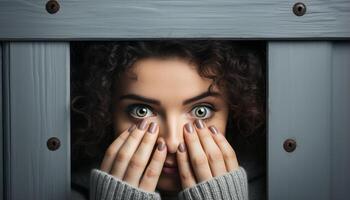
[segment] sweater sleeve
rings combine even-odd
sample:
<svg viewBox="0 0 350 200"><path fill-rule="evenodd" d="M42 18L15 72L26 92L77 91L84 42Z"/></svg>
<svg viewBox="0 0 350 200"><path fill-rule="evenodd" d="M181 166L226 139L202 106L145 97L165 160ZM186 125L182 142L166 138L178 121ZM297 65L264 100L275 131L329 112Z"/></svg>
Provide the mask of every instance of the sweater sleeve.
<svg viewBox="0 0 350 200"><path fill-rule="evenodd" d="M159 193L153 192L148 192L141 189L133 186L125 182L120 180L113 176L105 172L98 169L92 169L90 175L90 200L148 200L161 200Z"/></svg>
<svg viewBox="0 0 350 200"><path fill-rule="evenodd" d="M220 176L215 177L207 181L202 182L197 184L193 187L187 188L179 193L179 199L182 200L248 200L248 183L246 171L240 165L239 169L229 172Z"/></svg>

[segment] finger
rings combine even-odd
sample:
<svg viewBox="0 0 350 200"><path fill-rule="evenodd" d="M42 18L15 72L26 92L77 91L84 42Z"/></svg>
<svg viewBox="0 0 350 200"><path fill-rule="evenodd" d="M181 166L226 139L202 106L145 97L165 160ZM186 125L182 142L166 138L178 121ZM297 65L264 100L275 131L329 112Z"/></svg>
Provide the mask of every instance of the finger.
<svg viewBox="0 0 350 200"><path fill-rule="evenodd" d="M117 178L121 179L123 178L129 162L132 156L133 155L142 139L145 132L147 128L148 124L146 119L145 119L140 123L139 123L137 127L128 137L124 143L119 150L116 156L112 167L111 174Z"/></svg>
<svg viewBox="0 0 350 200"><path fill-rule="evenodd" d="M185 131L184 138L188 152L191 164L192 164L193 170L195 174L195 176L198 182L200 182L208 180L212 178L212 174L209 165L207 158L203 149L201 145L195 129L193 127L192 123L187 123L185 126Z"/></svg>
<svg viewBox="0 0 350 200"><path fill-rule="evenodd" d="M222 153L220 149L213 139L213 138L209 129L208 129L203 121L199 119L195 119L195 126L202 146L207 157L212 174L215 177L226 173L227 171L226 167Z"/></svg>
<svg viewBox="0 0 350 200"><path fill-rule="evenodd" d="M160 139L158 143L157 148L154 152L152 159L150 162L141 179L139 187L140 188L146 191L152 192L155 191L163 166L166 158L167 152L166 144L165 144L164 140Z"/></svg>
<svg viewBox="0 0 350 200"><path fill-rule="evenodd" d="M212 133L212 135L214 140L221 150L228 172L235 170L239 168L239 166L236 155L235 151L226 139L223 134L219 132L217 128L214 126L210 126L209 129Z"/></svg>
<svg viewBox="0 0 350 200"><path fill-rule="evenodd" d="M138 187L140 179L144 170L145 169L153 150L158 134L158 127L156 123L152 122L149 127L140 144L134 155L132 156L125 174L123 180L136 187Z"/></svg>
<svg viewBox="0 0 350 200"><path fill-rule="evenodd" d="M183 189L191 187L195 185L196 183L196 181L194 175L192 171L191 166L188 155L186 149L186 147L184 143L181 143L178 148L177 153L176 152L178 166L180 179L181 181L182 187Z"/></svg>
<svg viewBox="0 0 350 200"><path fill-rule="evenodd" d="M129 135L136 127L136 125L134 124L131 126L116 138L113 142L107 149L104 156L103 160L100 166L100 170L105 172L109 173L112 167L113 163L115 159L116 154Z"/></svg>

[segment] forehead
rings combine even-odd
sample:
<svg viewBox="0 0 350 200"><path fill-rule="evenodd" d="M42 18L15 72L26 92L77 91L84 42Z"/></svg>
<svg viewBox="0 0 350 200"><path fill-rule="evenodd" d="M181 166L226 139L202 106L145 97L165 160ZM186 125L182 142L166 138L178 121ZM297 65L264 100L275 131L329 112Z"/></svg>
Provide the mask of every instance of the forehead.
<svg viewBox="0 0 350 200"><path fill-rule="evenodd" d="M198 74L196 66L191 64L184 60L174 58L170 59L161 59L149 58L138 61L134 65L131 71L132 75L128 74L122 77L118 85L121 94L130 93L134 93L154 98L160 99L161 101L166 100L171 100L188 98L201 93L207 91L213 80L202 77ZM136 75L137 79L134 79ZM216 90L214 86L214 91Z"/></svg>

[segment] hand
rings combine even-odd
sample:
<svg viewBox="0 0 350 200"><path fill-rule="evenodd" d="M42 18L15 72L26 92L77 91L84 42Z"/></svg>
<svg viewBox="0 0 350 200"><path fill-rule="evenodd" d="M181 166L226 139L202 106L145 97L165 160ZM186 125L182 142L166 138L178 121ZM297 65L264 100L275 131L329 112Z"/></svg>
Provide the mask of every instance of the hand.
<svg viewBox="0 0 350 200"><path fill-rule="evenodd" d="M154 192L165 161L167 152L165 142L162 138L159 138L157 148L154 152L150 162L149 160L158 137L159 128L157 124L153 122L149 125L145 119L138 126L134 125L124 132L108 147L101 165L100 170L107 172L115 177L128 183L131 185L150 192Z"/></svg>
<svg viewBox="0 0 350 200"><path fill-rule="evenodd" d="M231 171L238 169L239 167L235 152L223 134L219 133L218 129L213 126L208 128L202 120L196 120L195 123L196 124L195 129L192 123L187 123L184 127L184 139L185 143L180 144L177 151L177 160L181 182L183 189L191 187L201 182L206 181L214 177L219 176Z"/></svg>

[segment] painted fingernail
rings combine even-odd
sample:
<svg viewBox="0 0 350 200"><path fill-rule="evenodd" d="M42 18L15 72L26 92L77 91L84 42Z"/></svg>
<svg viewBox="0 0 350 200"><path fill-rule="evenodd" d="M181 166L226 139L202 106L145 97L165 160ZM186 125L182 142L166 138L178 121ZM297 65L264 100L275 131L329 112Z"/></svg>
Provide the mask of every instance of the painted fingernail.
<svg viewBox="0 0 350 200"><path fill-rule="evenodd" d="M149 134L150 133L155 133L156 132L157 124L158 123L152 122L151 123L148 129Z"/></svg>
<svg viewBox="0 0 350 200"><path fill-rule="evenodd" d="M166 146L164 142L159 142L157 148L160 152L161 151L164 150Z"/></svg>
<svg viewBox="0 0 350 200"><path fill-rule="evenodd" d="M145 129L147 125L147 121L145 119L138 125L138 129L142 130L146 130Z"/></svg>
<svg viewBox="0 0 350 200"><path fill-rule="evenodd" d="M200 119L196 119L195 122L196 127L199 129L203 129L205 127L204 122Z"/></svg>
<svg viewBox="0 0 350 200"><path fill-rule="evenodd" d="M193 127L191 123L187 123L185 126L186 131L190 133L194 132L193 131Z"/></svg>
<svg viewBox="0 0 350 200"><path fill-rule="evenodd" d="M210 126L209 129L213 134L218 134L218 131L216 127L212 126Z"/></svg>
<svg viewBox="0 0 350 200"><path fill-rule="evenodd" d="M130 133L136 129L136 125L134 123L133 125L129 127L128 132Z"/></svg>
<svg viewBox="0 0 350 200"><path fill-rule="evenodd" d="M180 143L180 146L179 144L178 148L180 152L185 152L186 151L186 147L185 147L184 143Z"/></svg>

